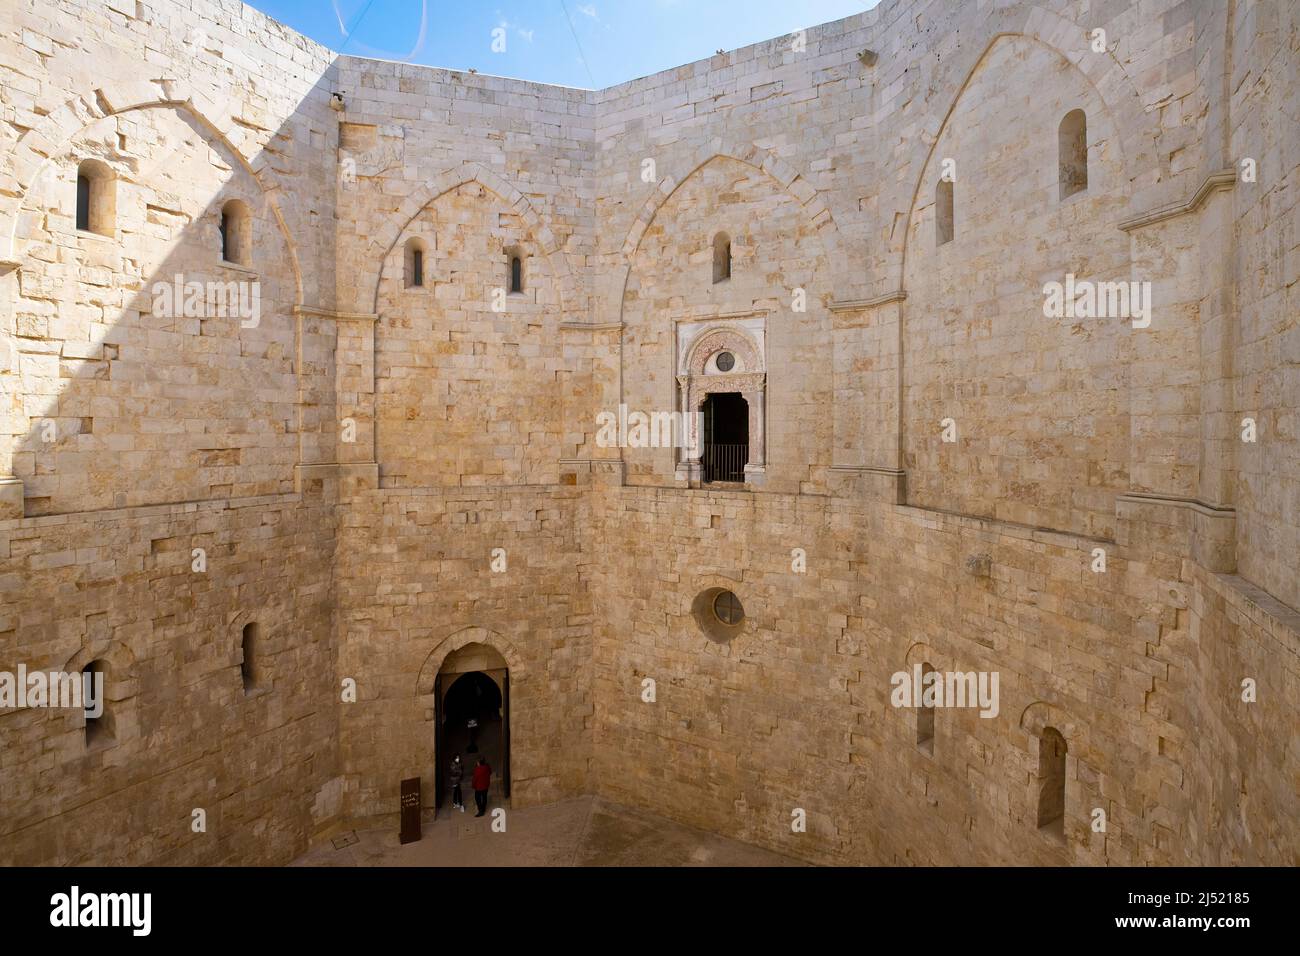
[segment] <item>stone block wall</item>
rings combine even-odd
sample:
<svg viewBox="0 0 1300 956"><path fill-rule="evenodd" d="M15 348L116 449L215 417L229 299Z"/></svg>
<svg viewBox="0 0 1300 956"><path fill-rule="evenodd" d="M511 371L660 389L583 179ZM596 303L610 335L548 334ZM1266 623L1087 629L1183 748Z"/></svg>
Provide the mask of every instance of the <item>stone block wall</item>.
<svg viewBox="0 0 1300 956"><path fill-rule="evenodd" d="M8 864L213 864L285 862L302 851L310 834L331 823L341 807L328 801L328 784L337 774L332 504L318 494L306 499L290 495L0 521L0 671L79 671L96 660L106 662L106 713L112 739L87 746L82 712L32 707L0 710L0 860ZM247 691L241 676L243 629L257 624L257 690ZM197 571L195 548L201 550L204 570Z"/></svg>
<svg viewBox="0 0 1300 956"><path fill-rule="evenodd" d="M864 13L596 92L333 54L241 4L56 1L0 10L0 669L108 666L114 743L87 749L76 715L0 710L0 862L280 863L354 819L394 813L399 779L418 774L432 803L432 681L443 661L472 643L491 646L511 668L514 806L590 791L820 863L1294 863L1297 561L1295 243L1297 3L1285 0L1006 3L889 0ZM676 410L676 327L757 321L764 323L766 472L743 491L684 487L671 449L609 448L596 441L598 412ZM1000 674L999 715L939 709L929 746L918 746L918 713L889 705L891 675L919 665ZM1151 324L1044 316L1043 284L1075 278L1151 283ZM180 274L186 281L259 283L259 321L158 312L153 293ZM1041 742L1051 726L1067 745L1063 839L1037 827ZM1075 108L1088 116L1088 189L1060 197L1058 125ZM112 235L74 228L77 165L112 174ZM692 612L707 588L734 590L748 619L732 643L709 641ZM231 198L250 211L251 264L221 262L220 213ZM935 246L935 196L945 159L954 159L954 240ZM243 691L238 641L255 621L269 686ZM732 237L732 277L711 282L712 238ZM425 285L407 285L407 242L423 243ZM514 253L524 258L525 289L498 302ZM793 808L808 811L807 833L790 830ZM188 828L202 806L208 833Z"/></svg>
<svg viewBox="0 0 1300 956"><path fill-rule="evenodd" d="M549 486L514 486L472 489L392 489L366 493L352 499L341 522L337 566L339 646L338 673L357 682L358 702L340 707L340 757L347 805L354 816L390 813L396 805L400 779L421 776L426 805L434 803L434 680L446 655L470 642L489 645L504 657L511 673L510 751L513 807L532 805L587 791L594 713L591 677L593 612L588 591L578 578L584 560L577 522L580 491Z"/></svg>

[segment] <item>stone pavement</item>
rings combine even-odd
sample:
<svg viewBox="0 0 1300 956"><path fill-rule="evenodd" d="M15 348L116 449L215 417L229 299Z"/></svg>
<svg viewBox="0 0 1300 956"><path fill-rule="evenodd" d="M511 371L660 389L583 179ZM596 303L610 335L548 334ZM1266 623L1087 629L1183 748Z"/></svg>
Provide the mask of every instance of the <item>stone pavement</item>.
<svg viewBox="0 0 1300 956"><path fill-rule="evenodd" d="M505 833L492 833L491 814L475 819L472 807L465 814L443 812L436 822L426 814L421 842L400 846L396 824L353 831L359 841L337 850L329 840L293 862L293 866L798 866L804 864L766 850L690 828L667 819L587 796L548 805L507 811Z"/></svg>

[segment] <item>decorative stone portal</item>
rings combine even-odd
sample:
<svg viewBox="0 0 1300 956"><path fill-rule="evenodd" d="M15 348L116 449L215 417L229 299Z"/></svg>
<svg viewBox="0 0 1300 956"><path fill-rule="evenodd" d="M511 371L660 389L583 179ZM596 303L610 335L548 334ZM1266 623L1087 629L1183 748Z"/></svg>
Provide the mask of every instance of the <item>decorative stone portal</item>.
<svg viewBox="0 0 1300 956"><path fill-rule="evenodd" d="M687 448L680 449L675 471L676 479L696 488L707 482L732 481L757 486L765 473L766 375L765 340L766 313L746 313L701 320L679 321L676 326L677 384L677 404L690 428L694 427L696 411L701 413L704 431L701 441L692 435Z"/></svg>
<svg viewBox="0 0 1300 956"><path fill-rule="evenodd" d="M492 791L508 799L510 795L510 705L509 669L502 655L487 644L470 643L447 656L435 679L435 808L440 810L451 791L447 775L452 760L458 753L464 766L463 792L470 793L470 777L480 755L493 767Z"/></svg>

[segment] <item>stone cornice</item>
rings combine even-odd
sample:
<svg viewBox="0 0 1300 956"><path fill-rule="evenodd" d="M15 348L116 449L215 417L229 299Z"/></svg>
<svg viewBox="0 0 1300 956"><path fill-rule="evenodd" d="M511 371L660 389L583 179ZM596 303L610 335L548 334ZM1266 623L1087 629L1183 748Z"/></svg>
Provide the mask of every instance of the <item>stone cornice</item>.
<svg viewBox="0 0 1300 956"><path fill-rule="evenodd" d="M1128 232L1186 214L1194 212L1202 206L1210 194L1218 190L1229 189L1235 185L1237 176L1234 169L1224 169L1211 174L1204 180L1190 199L1186 201L1168 204L1120 223L1118 229Z"/></svg>
<svg viewBox="0 0 1300 956"><path fill-rule="evenodd" d="M563 331L588 331L592 332L607 331L620 331L623 327L623 323L619 322L597 323L592 323L577 321L562 321L558 327Z"/></svg>
<svg viewBox="0 0 1300 956"><path fill-rule="evenodd" d="M294 305L293 314L300 316L305 315L338 320L362 321L367 322L376 322L380 317L375 313L361 313L337 311L309 305Z"/></svg>
<svg viewBox="0 0 1300 956"><path fill-rule="evenodd" d="M678 316L671 319L675 324L700 323L749 318L764 318L773 311L768 308L750 308L741 310L721 311L712 315L700 315Z"/></svg>
<svg viewBox="0 0 1300 956"><path fill-rule="evenodd" d="M1188 497L1142 492L1127 492L1118 496L1116 501L1126 503L1160 505L1170 507L1185 508L1211 517L1228 518L1235 516L1235 508L1231 506L1217 505Z"/></svg>
<svg viewBox="0 0 1300 956"><path fill-rule="evenodd" d="M853 474L864 473L879 474L894 477L904 476L905 472L901 469L889 467L858 465L832 465L828 470L834 473Z"/></svg>
<svg viewBox="0 0 1300 956"><path fill-rule="evenodd" d="M831 302L828 307L831 312L835 313L856 311L878 307L889 303L905 301L907 294L903 289L898 289L873 298L856 300L836 300Z"/></svg>

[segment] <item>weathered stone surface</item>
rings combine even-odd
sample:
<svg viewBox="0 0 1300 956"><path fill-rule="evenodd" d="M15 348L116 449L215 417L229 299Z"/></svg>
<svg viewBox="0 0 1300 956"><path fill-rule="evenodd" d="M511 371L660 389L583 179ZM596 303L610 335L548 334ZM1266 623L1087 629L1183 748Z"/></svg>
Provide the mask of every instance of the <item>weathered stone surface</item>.
<svg viewBox="0 0 1300 956"><path fill-rule="evenodd" d="M510 668L513 806L589 793L807 861L856 863L1296 864L1300 835L1295 713L1300 705L1300 339L1296 229L1300 8L1293 0L977 3L889 0L860 15L603 90L585 91L334 54L250 9L206 0L117 5L58 0L0 9L0 670L106 667L112 739L88 746L80 713L0 708L0 863L287 863L352 821L396 812L399 780L417 774L433 797L433 679L451 652L487 643ZM686 345L712 336L737 352L757 464L736 487L710 486L675 448L610 447L598 439L599 412L675 412L722 370ZM999 675L997 716L950 708L892 707L891 676L924 668ZM1045 315L1046 284L1075 281L1150 283L1150 321ZM158 304L180 281L258 290L256 319ZM1061 198L1061 122L1074 109L1086 113L1087 188ZM692 611L707 589L735 592L746 621L731 641L709 640ZM1039 811L1053 728L1065 742L1060 836ZM93 192L90 230L76 228L77 170L112 183ZM247 208L248 261L222 261L222 212L233 250L245 227L233 200ZM241 681L241 638L257 623L257 686ZM941 185L952 178L952 240L938 243ZM730 239L730 274L713 281L717 234ZM407 254L419 245L424 282L411 285ZM510 292L510 257L518 255L524 288Z"/></svg>

